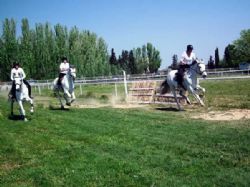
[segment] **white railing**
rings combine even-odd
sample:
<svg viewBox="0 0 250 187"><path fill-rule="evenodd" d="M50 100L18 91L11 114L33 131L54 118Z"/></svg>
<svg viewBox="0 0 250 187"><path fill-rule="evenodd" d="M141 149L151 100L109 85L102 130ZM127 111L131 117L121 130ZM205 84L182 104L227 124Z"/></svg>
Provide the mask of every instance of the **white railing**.
<svg viewBox="0 0 250 187"><path fill-rule="evenodd" d="M207 72L208 74L208 78L207 76L206 80L218 80L246 78L250 78L250 69L246 69L248 70L235 70L219 71ZM83 78L79 79L79 78L75 80L75 84L78 85L87 84L85 85L98 84L109 84L124 83L124 76L122 75L118 75L114 76L110 76L104 77L106 76L94 77ZM166 78L166 74L142 74L138 75L127 75L126 77L126 81L129 83L136 81L147 80L152 80L161 81L165 79ZM46 88L51 89L52 84L53 80L31 80L33 81L29 81L32 87L39 90L42 88L42 89ZM11 86L11 82L6 82L1 84L0 87L0 91L3 90L9 90Z"/></svg>

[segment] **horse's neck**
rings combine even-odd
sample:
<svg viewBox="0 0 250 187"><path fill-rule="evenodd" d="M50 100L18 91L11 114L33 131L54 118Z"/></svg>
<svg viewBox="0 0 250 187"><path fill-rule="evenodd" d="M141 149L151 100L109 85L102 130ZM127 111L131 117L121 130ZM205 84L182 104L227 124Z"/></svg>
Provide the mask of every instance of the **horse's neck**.
<svg viewBox="0 0 250 187"><path fill-rule="evenodd" d="M68 83L67 84L69 87L70 89L73 85L73 80L71 76L70 77L70 73L67 73L64 77L64 81Z"/></svg>
<svg viewBox="0 0 250 187"><path fill-rule="evenodd" d="M194 87L196 87L197 83L197 69L196 71L197 67L197 64L196 64L192 66L191 66L188 71L187 73L192 81L193 88Z"/></svg>
<svg viewBox="0 0 250 187"><path fill-rule="evenodd" d="M22 93L24 93L28 92L28 89L25 83L22 83L21 90L22 88Z"/></svg>

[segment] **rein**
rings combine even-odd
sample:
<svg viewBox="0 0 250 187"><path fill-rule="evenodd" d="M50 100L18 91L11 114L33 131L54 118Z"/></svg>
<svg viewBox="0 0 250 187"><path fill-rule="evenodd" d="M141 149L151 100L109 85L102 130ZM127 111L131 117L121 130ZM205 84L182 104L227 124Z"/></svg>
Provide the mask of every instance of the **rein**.
<svg viewBox="0 0 250 187"><path fill-rule="evenodd" d="M202 75L205 71L205 70L199 73L200 72L196 71L198 70L191 67L196 64L199 65L201 63L196 62L196 63L191 65L190 68L192 70L198 74Z"/></svg>

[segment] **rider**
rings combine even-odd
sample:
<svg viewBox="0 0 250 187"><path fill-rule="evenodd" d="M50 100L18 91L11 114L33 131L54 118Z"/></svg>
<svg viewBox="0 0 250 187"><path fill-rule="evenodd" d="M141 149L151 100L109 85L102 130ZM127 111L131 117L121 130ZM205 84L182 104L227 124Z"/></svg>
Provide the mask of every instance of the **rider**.
<svg viewBox="0 0 250 187"><path fill-rule="evenodd" d="M28 89L29 97L32 98L31 95L31 87L29 83L25 80L26 76L26 75L23 69L21 68L19 63L15 63L12 68L11 71L11 77L12 83L12 87L10 92L11 98L15 98L15 78L20 78L22 79L24 84L26 84L26 85Z"/></svg>
<svg viewBox="0 0 250 187"><path fill-rule="evenodd" d="M184 75L186 68L189 68L191 64L195 61L196 57L195 53L193 53L193 46L191 45L187 45L187 47L186 51L183 52L181 58L177 74L176 73L176 77L178 84L184 88L183 84L184 76Z"/></svg>
<svg viewBox="0 0 250 187"><path fill-rule="evenodd" d="M59 77L58 85L61 85L61 82L63 78L67 73L70 67L68 61L67 57L62 57L61 62L59 69L60 70Z"/></svg>

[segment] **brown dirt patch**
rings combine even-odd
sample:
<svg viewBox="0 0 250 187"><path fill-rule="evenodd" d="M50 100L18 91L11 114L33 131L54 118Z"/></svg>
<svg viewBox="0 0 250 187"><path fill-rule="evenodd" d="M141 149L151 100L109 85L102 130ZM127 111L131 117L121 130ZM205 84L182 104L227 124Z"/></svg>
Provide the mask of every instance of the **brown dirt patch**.
<svg viewBox="0 0 250 187"><path fill-rule="evenodd" d="M216 121L224 121L237 120L250 119L250 110L242 109L232 109L234 110L222 111L212 111L205 113L201 113L191 117L192 118L196 119L200 119Z"/></svg>

